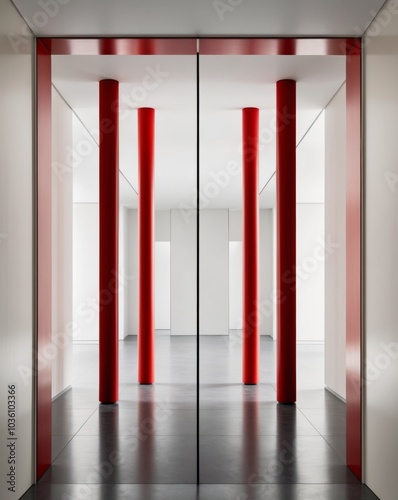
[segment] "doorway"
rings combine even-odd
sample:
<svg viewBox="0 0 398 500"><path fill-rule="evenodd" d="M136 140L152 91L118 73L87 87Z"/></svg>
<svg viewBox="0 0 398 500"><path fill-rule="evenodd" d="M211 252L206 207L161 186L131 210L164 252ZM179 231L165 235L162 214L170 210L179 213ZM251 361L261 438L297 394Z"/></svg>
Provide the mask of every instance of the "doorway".
<svg viewBox="0 0 398 500"><path fill-rule="evenodd" d="M361 220L360 199L361 186L360 181L361 164L360 137L360 50L357 40L297 40L293 41L260 39L222 40L205 39L200 41L200 56L232 55L338 55L347 59L347 101L348 125L347 130L349 134L348 147L349 168L347 183L347 199L355 202L349 204L353 212L347 214L347 234L351 235L347 243L348 261L354 264L348 268L347 282L351 286L347 291L347 310L353 315L348 318L347 338L351 356L347 368L347 407L348 411L347 428L347 450L348 464L358 477L360 477L361 452L360 417L360 369L361 359L360 326L361 283L360 266L361 249L360 242L360 224ZM97 54L132 55L154 53L175 53L196 56L196 39L152 40L102 40L59 40L41 39L38 43L38 185L39 194L38 219L39 303L43 306L39 314L38 337L38 353L50 342L48 325L51 317L50 302L46 301L50 277L45 271L49 248L48 205L52 200L44 195L51 178L51 160L48 148L48 137L51 132L51 55L82 55ZM44 370L38 373L38 477L41 477L51 463L51 372ZM255 429L258 415L255 411L241 417L242 426ZM253 433L251 438L241 445L256 450L257 434ZM253 464L249 465L246 473L257 468L254 455ZM248 393L248 402L253 401ZM199 407L199 422L202 414ZM283 418L282 410L277 413ZM257 459L261 459L260 449ZM200 476L194 479L200 482ZM200 329L194 333L199 335Z"/></svg>

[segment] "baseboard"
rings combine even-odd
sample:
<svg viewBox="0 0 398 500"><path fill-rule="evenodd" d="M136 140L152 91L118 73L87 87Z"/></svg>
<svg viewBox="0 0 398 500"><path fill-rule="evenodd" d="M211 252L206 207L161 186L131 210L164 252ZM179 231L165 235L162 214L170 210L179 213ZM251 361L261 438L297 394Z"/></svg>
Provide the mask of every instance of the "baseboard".
<svg viewBox="0 0 398 500"><path fill-rule="evenodd" d="M72 386L70 385L68 386L55 396L52 398L52 402L53 402L70 390L72 389Z"/></svg>
<svg viewBox="0 0 398 500"><path fill-rule="evenodd" d="M332 394L334 396L345 404L346 404L346 400L341 396L327 386L325 384L325 390L326 390Z"/></svg>

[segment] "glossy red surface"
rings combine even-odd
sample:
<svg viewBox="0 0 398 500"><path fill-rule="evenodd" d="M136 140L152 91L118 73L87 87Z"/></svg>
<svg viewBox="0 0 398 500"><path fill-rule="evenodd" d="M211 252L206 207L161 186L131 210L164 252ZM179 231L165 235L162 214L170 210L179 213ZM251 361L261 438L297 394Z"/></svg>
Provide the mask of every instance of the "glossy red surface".
<svg viewBox="0 0 398 500"><path fill-rule="evenodd" d="M358 39L352 38L321 39L305 38L214 38L200 39L200 54L203 55L345 55L353 53L357 53L359 45Z"/></svg>
<svg viewBox="0 0 398 500"><path fill-rule="evenodd" d="M100 133L99 156L99 291L100 307L99 314L99 398L102 403L115 403L118 399L118 344L119 340L118 325L118 273L119 221L119 118L118 106L119 84L116 80L100 80L99 85L99 115Z"/></svg>
<svg viewBox="0 0 398 500"><path fill-rule="evenodd" d="M243 240L242 244L243 250L243 325L242 329L243 343L243 360L242 379L244 384L258 384L260 380L260 328L259 305L260 300L259 289L259 278L260 274L259 257L259 169L259 108L243 108L242 113L242 121L243 165L242 171L243 181Z"/></svg>
<svg viewBox="0 0 398 500"><path fill-rule="evenodd" d="M154 162L155 148L155 110L151 108L138 108L138 164L139 178L138 201L138 257L139 261L138 292L138 381L142 384L152 384L155 380L155 325L154 302L154 190L155 166Z"/></svg>
<svg viewBox="0 0 398 500"><path fill-rule="evenodd" d="M293 404L296 400L296 82L292 80L279 80L276 85L277 119L277 163L276 167L277 203L277 288L278 292L277 313L277 402L287 404Z"/></svg>
<svg viewBox="0 0 398 500"><path fill-rule="evenodd" d="M49 38L42 39L49 52L53 55L196 55L196 38L94 38Z"/></svg>
<svg viewBox="0 0 398 500"><path fill-rule="evenodd" d="M36 378L37 390L37 478L39 479L51 464L52 395L51 391L52 377L51 363L48 359L48 352L51 352L52 342L52 208L51 134L51 56L41 42L37 40L37 106L40 111L38 115L37 144L37 305L38 309L37 318L37 355L36 364L37 374ZM38 359L47 361L39 364Z"/></svg>

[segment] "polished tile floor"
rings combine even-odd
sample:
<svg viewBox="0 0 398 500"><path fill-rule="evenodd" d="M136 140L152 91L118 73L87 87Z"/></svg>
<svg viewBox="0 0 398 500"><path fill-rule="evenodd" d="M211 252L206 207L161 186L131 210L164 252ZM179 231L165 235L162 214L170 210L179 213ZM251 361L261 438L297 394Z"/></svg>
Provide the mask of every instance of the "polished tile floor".
<svg viewBox="0 0 398 500"><path fill-rule="evenodd" d="M136 371L136 338L130 337L120 343L120 402L115 405L98 405L98 345L74 345L74 387L53 403L53 465L38 484L23 496L23 500L91 500L148 499L152 500L229 499L238 500L327 499L376 499L369 489L360 484L344 464L345 446L345 404L323 389L323 347L319 345L298 345L298 399L296 405L284 406L275 404L275 344L268 336L261 339L261 384L257 386L243 386L240 381L241 340L238 332L232 331L229 337L201 337L200 342L199 468L201 485L196 485L197 464L196 377L196 339L192 337L171 337L165 332L158 332L156 348L157 383L152 386L138 386Z"/></svg>

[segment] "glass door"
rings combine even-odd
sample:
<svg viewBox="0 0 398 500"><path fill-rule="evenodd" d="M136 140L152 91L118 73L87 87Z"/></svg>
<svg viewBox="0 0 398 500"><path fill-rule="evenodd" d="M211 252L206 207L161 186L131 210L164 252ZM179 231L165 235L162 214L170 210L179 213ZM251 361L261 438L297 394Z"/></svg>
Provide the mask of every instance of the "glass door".
<svg viewBox="0 0 398 500"><path fill-rule="evenodd" d="M200 340L199 431L199 483L222 485L232 498L263 498L265 491L277 498L281 489L272 488L271 484L311 482L316 476L318 483L328 483L335 472L343 484L352 480L345 466L344 453L334 453L325 442L338 443L345 439L345 405L325 391L323 345L325 327L324 304L324 256L319 246L325 234L324 221L325 130L324 109L342 87L346 77L345 44L315 44L294 40L250 40L200 39L200 162L199 206L200 210L199 277L199 336ZM297 345L297 404L278 404L278 376L291 371L296 385L296 368L287 365L285 349L278 353L278 373L276 368L278 325L278 305L286 299L277 281L277 135L288 127L293 119L298 128L292 150L297 154L290 182L296 192L297 209L297 237L291 244L298 249L294 267L286 269L283 284L297 291L297 327L291 348L296 350L296 339L304 344ZM293 114L277 102L277 84L279 80L295 81L297 92L297 106ZM342 421L336 440L329 440L323 422ZM252 309L248 309L247 301L256 286L259 290ZM245 232L252 233L253 224L257 226L257 240L252 245ZM289 232L296 223L295 217L280 231ZM255 213L250 212L254 197L257 202ZM255 349L251 341L255 335L258 340Z"/></svg>
<svg viewBox="0 0 398 500"><path fill-rule="evenodd" d="M69 382L72 387L64 392L55 390L55 402L45 395L42 400L54 417L52 430L53 454L50 482L82 484L93 490L98 482L106 484L197 484L197 315L197 231L196 186L197 180L196 41L151 39L61 40L45 43L51 54L52 80L44 82L53 88L53 166L52 173L54 210L53 223L59 247L52 267L69 252L73 263L73 277L59 273L57 282L53 282L53 295L70 300L74 326L72 339L52 362L54 375L58 376L63 368L73 376ZM115 126L101 120L99 105L100 80L118 81L118 98L113 101L111 111L118 110L119 188L119 271L107 289L98 289L98 256L101 251L98 236L99 218L99 185L105 186L99 171L99 153L104 135ZM99 316L115 289L116 278L118 282L119 317L118 398L114 404L102 404L98 402L99 369L98 362ZM145 216L154 223L150 251L153 276L150 304L140 299L140 290L152 279L140 243L149 230L140 215L140 210L147 210L149 197L153 197L152 213ZM149 167L150 147L154 154L154 183L143 182ZM70 235L61 234L64 228L59 224L66 212L71 216ZM140 374L151 362L154 370L154 380L143 379ZM143 118L149 110L153 110L154 131ZM148 342L148 326L153 321L154 343ZM53 309L53 316L60 314L58 298ZM38 447L43 450L48 443L39 442ZM50 75L43 73L41 83Z"/></svg>

